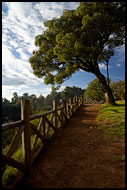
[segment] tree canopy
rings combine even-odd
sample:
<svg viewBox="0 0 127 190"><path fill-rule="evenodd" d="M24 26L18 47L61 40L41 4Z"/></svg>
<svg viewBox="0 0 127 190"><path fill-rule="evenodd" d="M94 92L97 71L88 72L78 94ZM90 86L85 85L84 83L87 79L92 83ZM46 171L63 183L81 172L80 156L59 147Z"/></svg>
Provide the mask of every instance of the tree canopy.
<svg viewBox="0 0 127 190"><path fill-rule="evenodd" d="M88 86L85 91L84 95L84 99L86 103L100 102L104 102L105 100L104 94L102 89L102 85L99 81L98 78L96 78L88 84ZM117 80L119 81L111 82L110 80L110 86L112 90L115 100L125 100L125 80Z"/></svg>
<svg viewBox="0 0 127 190"><path fill-rule="evenodd" d="M80 96L84 94L85 90L86 89L82 89L74 86L72 87L67 86L61 93L62 98L69 102L68 100L74 97L75 96Z"/></svg>
<svg viewBox="0 0 127 190"><path fill-rule="evenodd" d="M47 28L43 33L35 37L35 45L39 47L38 51L33 51L33 56L29 60L34 73L37 77L44 77L45 84L60 84L70 77L74 73L80 69L95 74L103 84L104 90L107 91L108 89L107 84L104 77L100 72L99 67L99 63L105 62L109 60L112 55L114 55L114 48L123 44L125 40L125 6L124 2L81 2L79 6L76 10L65 10L60 18L54 18L45 22L44 24ZM111 94L111 92L108 93Z"/></svg>
<svg viewBox="0 0 127 190"><path fill-rule="evenodd" d="M30 101L30 114L32 114L39 113L39 112L51 110L53 105L52 101L55 100L57 101L59 107L63 102L61 101L64 99L65 99L67 103L69 99L75 97L73 96L78 96L83 95L84 91L83 89L74 86L72 87L67 86L62 92L57 92L57 90L53 88L52 87L52 92L45 97L44 96L40 94L40 96L38 97L34 94L29 95L29 93L25 93L21 96L18 95L16 91L15 93L14 91L13 96L10 101L5 98L2 98L2 123L7 123L7 122L20 120L21 114L20 115L21 109L20 105L21 103L21 99L29 99Z"/></svg>
<svg viewBox="0 0 127 190"><path fill-rule="evenodd" d="M115 100L125 100L125 80L119 80L114 82L113 82L110 84L112 89Z"/></svg>
<svg viewBox="0 0 127 190"><path fill-rule="evenodd" d="M97 102L101 101L105 101L105 99L104 94L102 90L102 86L99 81L98 78L95 78L94 80L89 83L87 88L84 94L84 98L86 102L94 102L99 101Z"/></svg>

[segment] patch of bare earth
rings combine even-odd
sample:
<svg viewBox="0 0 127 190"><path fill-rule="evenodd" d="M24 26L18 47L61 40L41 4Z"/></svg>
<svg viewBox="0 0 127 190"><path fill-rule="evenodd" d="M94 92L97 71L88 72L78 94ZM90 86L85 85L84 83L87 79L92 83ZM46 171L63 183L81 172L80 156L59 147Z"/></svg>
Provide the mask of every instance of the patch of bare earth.
<svg viewBox="0 0 127 190"><path fill-rule="evenodd" d="M66 125L58 134L52 142L41 151L33 167L33 176L31 177L25 176L16 187L37 188L70 188L68 187L75 188L124 188L125 186L125 161L114 160L114 157L118 155L125 155L125 147L124 142L114 143L106 137L105 138L104 133L96 128L98 125L96 121L97 112L100 105L96 104L91 105L87 105L79 108L74 116L70 119Z"/></svg>

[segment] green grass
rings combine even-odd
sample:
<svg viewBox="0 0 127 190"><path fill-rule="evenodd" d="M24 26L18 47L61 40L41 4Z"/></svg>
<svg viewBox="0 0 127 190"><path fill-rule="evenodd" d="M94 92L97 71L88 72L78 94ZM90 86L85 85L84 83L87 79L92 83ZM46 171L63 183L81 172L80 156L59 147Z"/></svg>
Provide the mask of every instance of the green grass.
<svg viewBox="0 0 127 190"><path fill-rule="evenodd" d="M5 187L11 184L17 175L17 174L19 171L19 170L13 167L7 166L5 171L2 177L2 187ZM6 153L9 147L13 137L16 131L17 130L13 130L11 133L11 130L6 132L5 133L2 137L3 143L2 149L2 153L6 155ZM23 163L23 157L22 148L21 139L18 146L18 147L15 153L13 154L12 158L22 163ZM32 120L31 123L33 123L36 128L37 128L40 121L40 119L34 119L36 120ZM31 147L34 141L35 135L33 131L31 129ZM49 140L50 141L53 131L54 130L50 128L49 132L47 137ZM37 143L36 147L40 145L42 143L39 137ZM58 127L62 126L61 125L60 121L59 123L58 121ZM51 114L46 117L49 119L50 119L51 115ZM42 111L44 112L40 112L43 113L47 111ZM46 122L46 127L48 126ZM60 113L60 111L57 112Z"/></svg>
<svg viewBox="0 0 127 190"><path fill-rule="evenodd" d="M8 185L10 185L17 175L19 171L19 170L15 168L10 166L6 166L6 169L2 177L2 186L5 187ZM17 149L13 155L12 158L22 163L23 163L23 157L22 150L21 139L20 141ZM2 153L6 155L6 153L9 147L9 145L7 145L2 151Z"/></svg>
<svg viewBox="0 0 127 190"><path fill-rule="evenodd" d="M97 121L102 121L104 124L102 126L98 126L98 130L99 129L103 130L106 136L107 136L115 142L116 141L119 139L124 140L125 138L125 101L116 101L117 105L115 106L113 106L109 104L105 104L100 107L97 119Z"/></svg>
<svg viewBox="0 0 127 190"><path fill-rule="evenodd" d="M19 170L13 167L7 166L5 171L2 177L2 187L6 187L11 184L17 175L19 171ZM3 143L2 148L2 153L6 155L7 150L8 150L11 143L13 137L16 131L16 130L10 130L6 132L4 133L6 134L2 135L2 141ZM18 147L16 151L13 155L12 158L22 163L24 162L23 159L22 146L21 139L18 146ZM51 127L47 136L48 141L50 142L52 139L53 130ZM35 119L30 122L37 128L40 121L40 117L39 119ZM35 134L31 129L31 147L33 143L34 142ZM42 142L40 139L41 138L38 138L36 148L38 145L39 147ZM61 127L61 124L59 120L58 123L58 128ZM46 112L47 111L43 111L39 112L34 114L38 114ZM47 119L50 119L51 115L50 113L47 117ZM45 126L48 127L48 125L49 124L45 123ZM60 114L60 111L58 111L58 114ZM65 122L65 119L64 120Z"/></svg>
<svg viewBox="0 0 127 190"><path fill-rule="evenodd" d="M6 170L3 175L2 178L2 187L5 188L6 188L8 184L9 186L17 175L19 171L19 170L15 168L10 166L6 166Z"/></svg>

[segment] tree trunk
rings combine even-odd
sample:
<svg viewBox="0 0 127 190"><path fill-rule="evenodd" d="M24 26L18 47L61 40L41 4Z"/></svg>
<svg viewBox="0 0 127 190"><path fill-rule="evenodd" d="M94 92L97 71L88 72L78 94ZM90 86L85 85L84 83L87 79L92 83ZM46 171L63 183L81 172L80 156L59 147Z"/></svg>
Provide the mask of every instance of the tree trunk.
<svg viewBox="0 0 127 190"><path fill-rule="evenodd" d="M106 103L110 103L112 105L116 105L114 97L112 93L112 91L109 85L108 85L104 75L99 71L97 73L93 73L96 75L99 80L99 81L102 85L103 93L104 91Z"/></svg>

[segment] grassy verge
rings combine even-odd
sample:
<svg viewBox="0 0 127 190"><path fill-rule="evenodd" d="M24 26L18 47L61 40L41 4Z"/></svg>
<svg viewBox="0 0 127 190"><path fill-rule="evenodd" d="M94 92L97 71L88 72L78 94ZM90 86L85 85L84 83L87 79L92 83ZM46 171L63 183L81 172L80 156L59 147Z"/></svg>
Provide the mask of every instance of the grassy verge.
<svg viewBox="0 0 127 190"><path fill-rule="evenodd" d="M116 101L117 105L116 106L112 106L108 104L105 104L100 107L97 119L97 121L103 121L103 125L97 128L103 130L106 136L107 136L115 142L115 141L120 140L125 140L125 101Z"/></svg>

